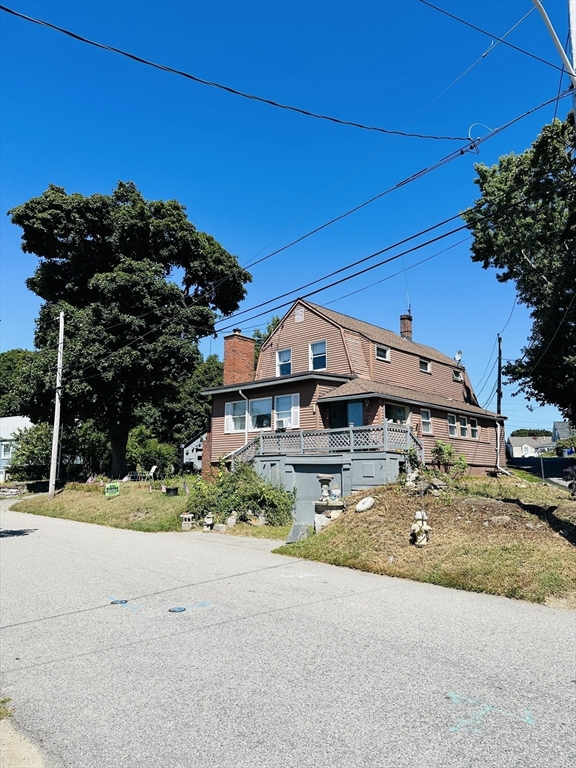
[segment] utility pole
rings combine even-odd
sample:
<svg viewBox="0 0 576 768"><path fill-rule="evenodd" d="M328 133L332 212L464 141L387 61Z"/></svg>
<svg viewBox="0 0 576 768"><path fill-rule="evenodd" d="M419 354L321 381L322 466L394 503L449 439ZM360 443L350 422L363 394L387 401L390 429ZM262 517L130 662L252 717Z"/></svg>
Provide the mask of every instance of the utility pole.
<svg viewBox="0 0 576 768"><path fill-rule="evenodd" d="M58 455L61 393L63 354L64 330L64 313L60 311L59 320L59 335L57 365L56 385L55 396L55 408L53 434L50 471L49 486L49 500L54 497Z"/></svg>
<svg viewBox="0 0 576 768"><path fill-rule="evenodd" d="M575 50L576 46L576 0L568 0L571 50L572 52L572 63L569 59L540 0L531 0L540 13L556 47L571 82L573 91L573 107L576 115L576 54Z"/></svg>
<svg viewBox="0 0 576 768"><path fill-rule="evenodd" d="M502 413L502 347L502 337L498 334L498 363L497 386L497 415Z"/></svg>

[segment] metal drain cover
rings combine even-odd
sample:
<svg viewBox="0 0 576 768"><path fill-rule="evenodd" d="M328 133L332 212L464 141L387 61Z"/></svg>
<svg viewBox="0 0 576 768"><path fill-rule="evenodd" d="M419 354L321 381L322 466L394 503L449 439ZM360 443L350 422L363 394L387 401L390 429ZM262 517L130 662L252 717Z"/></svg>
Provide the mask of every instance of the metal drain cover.
<svg viewBox="0 0 576 768"><path fill-rule="evenodd" d="M115 599L111 601L111 604L126 604L128 601L125 599Z"/></svg>
<svg viewBox="0 0 576 768"><path fill-rule="evenodd" d="M176 613L183 612L187 609L184 607L180 606L176 606L169 609L169 612L174 612Z"/></svg>

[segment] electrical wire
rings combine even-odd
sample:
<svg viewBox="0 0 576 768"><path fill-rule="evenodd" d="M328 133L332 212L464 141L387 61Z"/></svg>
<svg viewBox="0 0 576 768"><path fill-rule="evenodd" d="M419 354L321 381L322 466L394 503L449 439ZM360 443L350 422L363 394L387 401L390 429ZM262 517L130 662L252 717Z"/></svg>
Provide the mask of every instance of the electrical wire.
<svg viewBox="0 0 576 768"><path fill-rule="evenodd" d="M501 40L502 41L528 17L536 8L533 7L503 35L500 41L492 42L489 48L449 84L411 118L402 125L401 130L404 130L422 114L491 53L495 50ZM390 137L355 168L333 187L319 200L281 232L281 233L270 241L255 254L252 258L254 260L262 253L314 210L349 179L361 168L394 139Z"/></svg>
<svg viewBox="0 0 576 768"><path fill-rule="evenodd" d="M337 124L390 135L397 135L409 138L449 141L464 141L467 137L420 134L388 129L376 126L371 126L314 112L252 94L247 93L223 84L201 78L190 73L151 61L121 49L91 40L71 31L40 19L25 15L3 5L0 5L0 10L29 22L51 29L88 45L123 56L144 65L186 78L197 83L219 89L228 93L277 108L317 119L331 122Z"/></svg>
<svg viewBox="0 0 576 768"><path fill-rule="evenodd" d="M561 67L526 50L514 45L503 39L451 13L440 7L433 4L427 0L418 0L423 4L487 36L498 41L503 43L509 47L557 70L561 70Z"/></svg>
<svg viewBox="0 0 576 768"><path fill-rule="evenodd" d="M472 140L468 140L466 145L448 154L435 163L422 169L362 203L335 217L269 254L246 265L245 269L249 269L258 264L288 249L337 222L342 220L394 191L411 183L471 151L475 151L484 143L521 120L540 110L554 102L564 98L572 93L570 89L566 89L559 95L533 108L511 120L480 138Z"/></svg>
<svg viewBox="0 0 576 768"><path fill-rule="evenodd" d="M403 266L402 270L392 274L380 280L332 300L323 304L327 306L364 291L400 275L416 267L433 259L471 239L473 237L470 235L420 261L417 262L407 267ZM404 256L404 252L400 255Z"/></svg>

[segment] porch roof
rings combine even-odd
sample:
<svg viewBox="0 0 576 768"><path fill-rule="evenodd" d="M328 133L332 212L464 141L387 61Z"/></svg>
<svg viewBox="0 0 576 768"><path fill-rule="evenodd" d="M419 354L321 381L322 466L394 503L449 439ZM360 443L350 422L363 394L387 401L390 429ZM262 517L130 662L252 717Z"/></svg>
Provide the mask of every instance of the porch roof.
<svg viewBox="0 0 576 768"><path fill-rule="evenodd" d="M208 395L223 394L240 390L252 390L283 386L289 384L307 381L316 380L329 384L337 385L349 381L353 376L349 374L331 374L319 372L305 372L305 373L282 376L237 383L223 386L209 388L202 390L201 394Z"/></svg>
<svg viewBox="0 0 576 768"><path fill-rule="evenodd" d="M464 413L486 417L492 419L505 419L505 416L488 411L477 406L447 398L439 395L388 384L381 383L366 379L357 378L343 384L318 398L318 403L336 402L343 399L350 400L371 397L388 398L398 402L440 408L448 412Z"/></svg>

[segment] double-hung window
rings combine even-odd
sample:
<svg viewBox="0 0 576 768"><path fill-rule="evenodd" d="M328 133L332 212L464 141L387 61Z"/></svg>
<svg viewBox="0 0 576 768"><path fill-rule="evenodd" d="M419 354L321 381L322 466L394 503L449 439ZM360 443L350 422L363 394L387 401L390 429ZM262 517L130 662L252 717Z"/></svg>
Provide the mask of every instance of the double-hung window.
<svg viewBox="0 0 576 768"><path fill-rule="evenodd" d="M470 421L470 434L471 438L476 439L480 438L479 437L479 433L478 420L475 418L470 418L469 423Z"/></svg>
<svg viewBox="0 0 576 768"><path fill-rule="evenodd" d="M236 432L244 432L246 427L246 402L242 399L241 401L229 402L225 404L225 433Z"/></svg>
<svg viewBox="0 0 576 768"><path fill-rule="evenodd" d="M467 417L463 416L459 416L459 420L460 436L464 438L468 438L468 422Z"/></svg>
<svg viewBox="0 0 576 768"><path fill-rule="evenodd" d="M277 355L277 376L283 376L291 374L291 348L288 349L278 350Z"/></svg>
<svg viewBox="0 0 576 768"><path fill-rule="evenodd" d="M11 456L11 444L10 442L6 442L2 444L2 458L10 458Z"/></svg>
<svg viewBox="0 0 576 768"><path fill-rule="evenodd" d="M422 434L432 434L432 429L431 410L421 408L421 414Z"/></svg>
<svg viewBox="0 0 576 768"><path fill-rule="evenodd" d="M447 418L448 420L448 429L449 435L454 437L457 436L457 420L455 414L448 414Z"/></svg>
<svg viewBox="0 0 576 768"><path fill-rule="evenodd" d="M326 345L326 341L321 341L310 344L310 370L323 370L327 368Z"/></svg>
<svg viewBox="0 0 576 768"><path fill-rule="evenodd" d="M386 404L385 407L386 418L388 422L400 424L405 424L407 420L406 409L404 406L395 405L391 404Z"/></svg>
<svg viewBox="0 0 576 768"><path fill-rule="evenodd" d="M275 397L275 428L299 428L299 394L294 394L283 395Z"/></svg>
<svg viewBox="0 0 576 768"><path fill-rule="evenodd" d="M262 398L249 401L250 429L253 430L270 429L272 421L272 398Z"/></svg>

